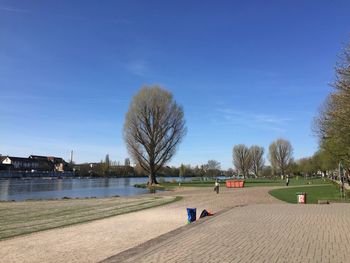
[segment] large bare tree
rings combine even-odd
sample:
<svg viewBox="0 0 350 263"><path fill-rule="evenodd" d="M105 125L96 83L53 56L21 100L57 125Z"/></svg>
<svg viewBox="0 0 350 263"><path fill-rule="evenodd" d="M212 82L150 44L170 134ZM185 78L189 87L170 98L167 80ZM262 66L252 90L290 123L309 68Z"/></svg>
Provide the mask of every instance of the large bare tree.
<svg viewBox="0 0 350 263"><path fill-rule="evenodd" d="M156 174L162 166L170 160L175 153L178 145L186 133L184 114L182 107L177 104L170 92L157 86L150 87L146 86L141 89L133 98L130 104L126 117L124 128L124 138L129 152L133 160L142 167L143 170L148 174L149 178L148 185L157 184Z"/></svg>
<svg viewBox="0 0 350 263"><path fill-rule="evenodd" d="M264 164L265 161L263 157L264 153L264 148L256 145L254 145L249 148L251 160L251 171L254 173L255 177L258 177L263 168Z"/></svg>
<svg viewBox="0 0 350 263"><path fill-rule="evenodd" d="M293 149L291 144L288 140L282 139L277 139L277 140L271 143L269 147L269 156L272 167L277 171L278 171L283 175L284 175L286 170L291 163L293 156Z"/></svg>
<svg viewBox="0 0 350 263"><path fill-rule="evenodd" d="M249 171L251 168L252 163L251 162L251 158L249 150L249 148L243 144L238 144L240 145L235 145L233 148L233 163L235 167L239 172L243 174L244 178L248 176L249 175Z"/></svg>

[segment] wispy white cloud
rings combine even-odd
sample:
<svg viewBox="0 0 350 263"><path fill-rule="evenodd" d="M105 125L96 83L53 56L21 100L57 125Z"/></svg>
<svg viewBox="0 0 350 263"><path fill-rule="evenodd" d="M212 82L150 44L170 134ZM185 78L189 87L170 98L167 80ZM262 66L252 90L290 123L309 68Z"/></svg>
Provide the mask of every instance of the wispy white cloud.
<svg viewBox="0 0 350 263"><path fill-rule="evenodd" d="M212 117L212 122L216 125L239 125L254 128L276 131L280 131L280 132L284 131L286 126L293 119L282 117L278 117L278 116L260 113L253 113L226 108L221 108L217 109Z"/></svg>
<svg viewBox="0 0 350 263"><path fill-rule="evenodd" d="M10 12L19 13L31 13L31 11L26 9L22 9L16 8L6 7L0 6L0 11Z"/></svg>
<svg viewBox="0 0 350 263"><path fill-rule="evenodd" d="M131 61L126 65L126 69L133 74L139 76L144 76L148 74L149 72L149 67L148 63L144 60L133 60L135 61Z"/></svg>
<svg viewBox="0 0 350 263"><path fill-rule="evenodd" d="M287 123L288 122L292 120L289 118L282 118L274 116L261 114L255 114L257 115L252 115L256 121L257 123L270 124L274 124L278 125Z"/></svg>
<svg viewBox="0 0 350 263"><path fill-rule="evenodd" d="M243 75L247 75L247 74L255 77L261 79L261 78L266 79L274 79L280 77L280 73L276 71L268 70L264 68L264 69L257 68L253 68L249 67L250 68L243 68L241 67L232 69L232 74Z"/></svg>
<svg viewBox="0 0 350 263"><path fill-rule="evenodd" d="M37 100L48 99L46 98L41 96L31 95L0 95L0 100L12 100L16 101L23 100Z"/></svg>
<svg viewBox="0 0 350 263"><path fill-rule="evenodd" d="M6 12L19 13L35 15L41 15L59 18L59 19L75 21L90 21L95 19L97 18L87 17L81 16L80 14L76 14L76 13L71 15L69 14L65 14L49 13L41 14L32 10L17 8L2 6L0 6L0 11ZM126 18L119 18L115 19L106 17L108 18L100 19L98 20L105 23L111 23L123 25L130 25L134 24L134 21L130 19Z"/></svg>
<svg viewBox="0 0 350 263"><path fill-rule="evenodd" d="M56 17L60 19L66 20L79 21L83 21L88 20L86 21L90 20L88 19L76 14L72 15L59 14L53 13L45 13L39 14L41 13L32 10L17 8L8 7L0 6L0 11L16 13L28 14L33 15L38 15L45 16Z"/></svg>

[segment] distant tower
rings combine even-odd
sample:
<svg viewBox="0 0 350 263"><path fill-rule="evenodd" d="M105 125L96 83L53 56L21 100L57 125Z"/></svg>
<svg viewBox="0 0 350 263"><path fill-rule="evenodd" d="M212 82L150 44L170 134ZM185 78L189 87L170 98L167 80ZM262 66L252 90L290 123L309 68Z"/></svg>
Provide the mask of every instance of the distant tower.
<svg viewBox="0 0 350 263"><path fill-rule="evenodd" d="M73 163L73 150L71 150L70 159L70 163Z"/></svg>

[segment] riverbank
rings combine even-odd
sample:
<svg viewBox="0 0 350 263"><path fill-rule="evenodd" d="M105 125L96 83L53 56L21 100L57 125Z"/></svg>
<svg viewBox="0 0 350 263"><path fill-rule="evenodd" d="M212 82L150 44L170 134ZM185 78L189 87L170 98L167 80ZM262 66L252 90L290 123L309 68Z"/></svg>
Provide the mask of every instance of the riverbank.
<svg viewBox="0 0 350 263"><path fill-rule="evenodd" d="M199 188L181 187L169 192L157 193L153 197L181 196L182 200L170 204L140 211L107 218L86 223L44 231L0 241L0 256L4 262L97 262L102 260L154 238L185 225L187 221L186 207L197 207L197 217L202 210L206 209L214 213L240 205L280 203L280 201L269 195L268 191L273 188L267 187L235 189L228 189L223 187L218 195L210 188Z"/></svg>

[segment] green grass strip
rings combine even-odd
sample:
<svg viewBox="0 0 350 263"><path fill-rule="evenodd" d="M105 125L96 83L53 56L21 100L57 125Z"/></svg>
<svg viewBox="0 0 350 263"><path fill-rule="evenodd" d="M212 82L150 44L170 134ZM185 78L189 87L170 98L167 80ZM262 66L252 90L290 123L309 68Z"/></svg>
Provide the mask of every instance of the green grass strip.
<svg viewBox="0 0 350 263"><path fill-rule="evenodd" d="M142 210L172 203L180 200L183 198L178 196L176 197L147 197L127 198L128 199L119 198L79 200L39 201L17 202L0 202L0 209L2 212L0 216L0 240L22 235L45 230L53 229L110 217L123 214Z"/></svg>
<svg viewBox="0 0 350 263"><path fill-rule="evenodd" d="M297 203L297 197L296 193L301 192L307 193L306 200L308 204L317 204L319 200L326 200L334 202L343 202L348 201L348 197L342 199L340 192L339 187L333 184L327 184L325 185L306 186L294 187L287 187L279 189L276 189L269 191L271 195L280 200L290 203Z"/></svg>
<svg viewBox="0 0 350 263"><path fill-rule="evenodd" d="M171 189L175 187L214 187L215 180L209 180L207 181L199 181L181 182L179 185L179 182L163 182L158 185L150 187L153 189L163 189L161 190ZM245 179L245 187L273 186L285 186L286 182L285 180L277 179L271 179L259 178L255 179L251 178L249 179ZM289 187L290 186L313 185L330 184L330 180L318 178L314 179L305 179L302 177L298 178L294 178L290 179ZM142 188L150 188L145 184L136 184L135 187ZM221 187L225 187L225 180L221 180L220 183ZM228 180L234 180L233 178Z"/></svg>

